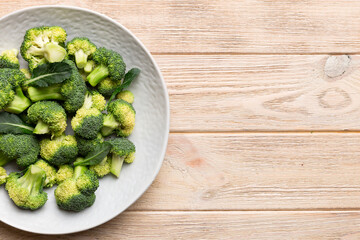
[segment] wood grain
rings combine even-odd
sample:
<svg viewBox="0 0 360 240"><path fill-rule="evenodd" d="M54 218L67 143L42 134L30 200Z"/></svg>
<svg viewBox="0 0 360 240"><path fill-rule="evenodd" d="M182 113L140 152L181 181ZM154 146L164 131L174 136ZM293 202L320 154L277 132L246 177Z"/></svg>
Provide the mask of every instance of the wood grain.
<svg viewBox="0 0 360 240"><path fill-rule="evenodd" d="M94 229L76 234L58 236L34 235L17 230L0 223L1 239L14 240L28 239L45 240L52 239L63 240L78 239L76 240L99 239L105 240L112 239L300 239L302 240L307 239L311 240L318 239L360 239L360 212L356 211L346 212L338 212L227 212L226 214L219 212L126 212L116 218L101 226Z"/></svg>
<svg viewBox="0 0 360 240"><path fill-rule="evenodd" d="M360 134L328 134L324 133L314 134L307 133L277 134L171 134L165 160L160 173L151 187L130 209L135 210L250 210L323 209L347 209L360 208Z"/></svg>
<svg viewBox="0 0 360 240"><path fill-rule="evenodd" d="M38 0L26 1L0 1L0 16L25 7L37 5L58 4L74 5L91 9L107 15L129 28L133 33L137 35L152 52L161 53L178 53L195 52L206 53L210 52L253 53L327 53L331 52L354 53L360 51L360 22L356 20L360 11L360 2L356 0L322 1L309 0L305 1L298 1L286 0L276 1L266 0L262 1L250 0L245 1L231 0L226 2L218 0L214 1L208 0L193 1L187 0L159 0L151 1L109 0L105 1L65 0L56 0L42 1Z"/></svg>
<svg viewBox="0 0 360 240"><path fill-rule="evenodd" d="M156 60L160 66L165 78L170 96L171 116L171 130L176 132L193 131L297 131L318 130L360 130L360 55L349 56L345 55L336 56L324 55L243 55L239 56L229 55L190 55L184 56L162 55L156 56Z"/></svg>

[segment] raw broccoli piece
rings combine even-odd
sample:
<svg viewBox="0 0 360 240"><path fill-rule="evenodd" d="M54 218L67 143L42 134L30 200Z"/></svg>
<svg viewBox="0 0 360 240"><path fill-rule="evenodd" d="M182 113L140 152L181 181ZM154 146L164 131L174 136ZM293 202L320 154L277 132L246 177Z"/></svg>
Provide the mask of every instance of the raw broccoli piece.
<svg viewBox="0 0 360 240"><path fill-rule="evenodd" d="M117 99L121 99L128 102L128 103L132 104L134 101L134 96L132 92L128 90L124 90L126 91L123 91L117 94L116 97Z"/></svg>
<svg viewBox="0 0 360 240"><path fill-rule="evenodd" d="M125 74L126 66L120 54L112 50L101 47L96 50L93 54L93 60L99 65L88 75L87 79L91 86L95 87L100 81L109 76L112 81L116 83L121 83L122 80Z"/></svg>
<svg viewBox="0 0 360 240"><path fill-rule="evenodd" d="M123 162L127 163L131 163L134 161L135 155L135 145L129 140L125 138L116 138L108 141L112 146L112 149L110 150L111 158L111 163L110 172L116 176L117 177L119 177L123 163Z"/></svg>
<svg viewBox="0 0 360 240"><path fill-rule="evenodd" d="M32 124L37 124L34 131L35 134L46 134L50 133L54 136L60 136L65 130L67 125L66 121L67 121L65 110L61 106L61 105L56 102L50 101L43 101L33 104L28 110L28 119Z"/></svg>
<svg viewBox="0 0 360 240"><path fill-rule="evenodd" d="M24 95L21 86L22 82L26 79L24 74L18 69L2 68L0 71L0 110L3 109L8 112L19 114L29 107L31 105L31 101Z"/></svg>
<svg viewBox="0 0 360 240"><path fill-rule="evenodd" d="M100 133L98 133L96 138L90 140L79 137L81 136L76 136L76 138L78 146L79 151L79 155L86 157L88 153L92 151L94 148L96 146L105 141L104 140L104 139Z"/></svg>
<svg viewBox="0 0 360 240"><path fill-rule="evenodd" d="M24 39L21 46L20 52L22 56L29 64L30 72L39 65L43 64L47 62L61 62L66 56L66 51L64 48L64 44L66 40L67 35L65 30L58 26L53 26L49 27L43 26L45 27L38 27L27 30L25 34Z"/></svg>
<svg viewBox="0 0 360 240"><path fill-rule="evenodd" d="M87 63L88 59L88 57L92 55L96 50L96 45L91 42L88 38L82 37L76 37L67 43L67 50L69 55L74 55L75 57L75 61L78 68L81 69L85 67Z"/></svg>
<svg viewBox="0 0 360 240"><path fill-rule="evenodd" d="M71 122L72 127L75 133L80 136L87 139L92 139L96 138L96 137L103 125L103 114L100 112L105 109L106 100L102 95L95 91L87 93L85 98L84 105L76 113L74 117Z"/></svg>
<svg viewBox="0 0 360 240"><path fill-rule="evenodd" d="M107 97L110 97L115 90L121 85L121 82L113 82L110 78L106 78L100 82L97 86L97 90L103 95Z"/></svg>
<svg viewBox="0 0 360 240"><path fill-rule="evenodd" d="M17 49L12 49L10 50L6 50L1 53L0 58L0 68L4 68L19 69L20 65L17 56L19 52Z"/></svg>
<svg viewBox="0 0 360 240"><path fill-rule="evenodd" d="M67 179L72 178L74 170L70 165L61 165L59 168L59 169L56 174L56 181L58 185Z"/></svg>
<svg viewBox="0 0 360 240"><path fill-rule="evenodd" d="M51 188L56 182L56 169L47 162L41 159L34 164L35 165L41 168L45 171L46 177L44 183L44 187L47 188Z"/></svg>
<svg viewBox="0 0 360 240"><path fill-rule="evenodd" d="M6 183L8 176L6 170L2 167L0 167L0 185L4 184L5 183Z"/></svg>
<svg viewBox="0 0 360 240"><path fill-rule="evenodd" d="M109 157L105 157L102 162L96 165L93 165L89 167L90 170L94 172L97 176L97 177L101 178L110 173L111 163L111 158Z"/></svg>
<svg viewBox="0 0 360 240"><path fill-rule="evenodd" d="M104 123L101 132L103 136L107 136L113 133L114 130L116 130L116 134L121 137L128 137L132 132L134 128L135 124L135 110L131 104L121 99L117 99L117 100L110 102L107 110L108 114L104 118Z"/></svg>
<svg viewBox="0 0 360 240"><path fill-rule="evenodd" d="M47 193L42 191L45 177L45 171L41 168L32 164L25 173L23 176L21 172L10 173L6 183L5 188L8 192L9 196L18 207L25 209L35 210L40 208L46 203L47 199Z"/></svg>
<svg viewBox="0 0 360 240"><path fill-rule="evenodd" d="M24 68L20 69L20 70L24 75L26 79L30 79L31 78L31 74L29 70L30 69ZM24 87L23 85L24 89L26 87L27 89L27 86Z"/></svg>
<svg viewBox="0 0 360 240"><path fill-rule="evenodd" d="M44 100L57 100L64 101L63 106L67 112L74 113L82 106L84 102L85 96L87 90L86 85L81 76L75 65L72 61L68 60L64 60L63 62L67 63L71 66L72 70L71 77L60 84L55 84L48 87L39 88L37 87L29 87L28 92L29 98L34 102Z"/></svg>
<svg viewBox="0 0 360 240"><path fill-rule="evenodd" d="M83 166L78 166L74 168L74 173L72 178L66 180L59 184L55 191L55 197L57 204L61 209L69 211L73 211L78 212L83 210L88 207L92 206L94 202L96 197L94 193L97 189L99 185L99 182L95 174Z"/></svg>
<svg viewBox="0 0 360 240"><path fill-rule="evenodd" d="M32 164L36 162L39 154L40 149L39 144L35 136L31 135L21 135L7 134L0 136L0 166L2 166L9 162L9 161L16 160L17 165L21 168L25 168Z"/></svg>
<svg viewBox="0 0 360 240"><path fill-rule="evenodd" d="M93 60L89 60L86 64L83 70L84 70L85 73L88 74L94 69L96 65L94 61ZM87 81L87 80L88 79L84 80Z"/></svg>
<svg viewBox="0 0 360 240"><path fill-rule="evenodd" d="M54 165L59 166L71 163L75 160L78 153L77 143L75 137L70 135L66 136L62 135L53 139L43 139L40 143L40 153L41 157L48 161L50 163Z"/></svg>

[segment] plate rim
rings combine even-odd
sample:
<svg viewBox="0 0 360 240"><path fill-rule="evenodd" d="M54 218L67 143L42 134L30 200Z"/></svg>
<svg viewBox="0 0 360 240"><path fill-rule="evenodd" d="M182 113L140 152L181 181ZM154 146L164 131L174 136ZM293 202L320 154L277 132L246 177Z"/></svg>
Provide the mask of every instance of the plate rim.
<svg viewBox="0 0 360 240"><path fill-rule="evenodd" d="M134 201L126 205L123 210L117 213L109 215L111 216L105 220L91 226L85 228L72 231L68 231L64 232L61 231L57 232L36 231L26 228L22 228L9 223L4 221L1 218L0 221L14 228L24 231L32 233L52 235L69 234L76 233L88 230L99 226L113 219L122 213L138 200L148 189L151 186L159 172L164 161L165 156L167 148L169 135L170 131L170 108L169 97L165 80L164 79L159 67L150 52L140 40L128 29L120 23L106 15L93 10L81 7L68 5L37 5L16 10L9 13L0 18L0 21L17 14L31 10L38 9L47 8L71 10L76 10L93 14L106 20L111 22L126 32L139 44L146 54L150 59L152 63L155 67L155 71L159 74L161 81L163 85L162 90L165 96L166 123L165 130L165 134L164 143L161 152L161 158L157 165L153 174L151 177L151 180L139 194L135 196Z"/></svg>

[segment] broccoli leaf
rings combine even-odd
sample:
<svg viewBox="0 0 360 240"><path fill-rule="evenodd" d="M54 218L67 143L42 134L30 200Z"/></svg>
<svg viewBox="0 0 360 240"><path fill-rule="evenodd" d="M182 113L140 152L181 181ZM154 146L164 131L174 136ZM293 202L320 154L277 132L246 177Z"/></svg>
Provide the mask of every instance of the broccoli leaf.
<svg viewBox="0 0 360 240"><path fill-rule="evenodd" d="M133 68L127 72L124 78L124 80L122 84L114 91L109 100L107 103L106 108L107 109L109 103L114 99L116 95L124 89L128 87L136 77L140 74L141 70L137 68Z"/></svg>
<svg viewBox="0 0 360 240"><path fill-rule="evenodd" d="M99 164L108 154L110 151L112 147L112 145L111 144L107 142L104 142L98 145L91 151L88 154L83 160L74 162L74 166L78 166L95 165Z"/></svg>
<svg viewBox="0 0 360 240"><path fill-rule="evenodd" d="M33 70L32 78L24 82L24 85L27 85L37 87L47 87L51 85L63 82L71 76L72 70L71 66L67 63L63 62L57 62L53 63L43 64Z"/></svg>
<svg viewBox="0 0 360 240"><path fill-rule="evenodd" d="M0 113L0 133L3 134L10 134L8 133L17 134L32 134L34 129L23 122L17 115L4 112Z"/></svg>

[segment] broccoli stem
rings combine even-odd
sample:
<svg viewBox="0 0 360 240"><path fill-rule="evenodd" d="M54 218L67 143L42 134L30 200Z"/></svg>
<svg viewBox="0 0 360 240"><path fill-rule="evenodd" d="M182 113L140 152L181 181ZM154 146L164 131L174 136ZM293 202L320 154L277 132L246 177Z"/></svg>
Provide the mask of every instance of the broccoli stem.
<svg viewBox="0 0 360 240"><path fill-rule="evenodd" d="M60 62L64 59L66 55L66 51L64 48L57 44L53 43L48 43L45 45L44 52L44 56L48 62L52 63L55 62Z"/></svg>
<svg viewBox="0 0 360 240"><path fill-rule="evenodd" d="M17 87L15 91L16 94L13 101L5 108L5 111L13 113L18 114L22 112L26 109L31 105L31 101L25 96L21 88L22 87Z"/></svg>
<svg viewBox="0 0 360 240"><path fill-rule="evenodd" d="M24 175L20 178L18 179L18 183L24 188L28 189L31 195L33 196L38 194L42 188L44 179L45 179L45 171L41 168L35 165L31 165Z"/></svg>
<svg viewBox="0 0 360 240"><path fill-rule="evenodd" d="M120 174L125 157L126 156L120 156L114 153L112 155L111 163L110 172L118 178Z"/></svg>
<svg viewBox="0 0 360 240"><path fill-rule="evenodd" d="M79 177L83 174L84 174L87 169L87 167L83 166L76 166L74 169L73 179L77 179Z"/></svg>
<svg viewBox="0 0 360 240"><path fill-rule="evenodd" d="M120 123L116 121L115 117L111 114L109 114L105 116L104 119L103 128L102 126L101 132L103 136L107 136L111 135L115 128L116 129L120 124Z"/></svg>
<svg viewBox="0 0 360 240"><path fill-rule="evenodd" d="M98 83L109 75L109 73L108 68L104 65L98 65L87 77L87 79L91 86L95 87Z"/></svg>
<svg viewBox="0 0 360 240"><path fill-rule="evenodd" d="M75 55L75 61L78 68L81 69L85 67L87 63L87 61L88 55L84 53L85 52L81 49L77 51L76 51L74 55Z"/></svg>
<svg viewBox="0 0 360 240"><path fill-rule="evenodd" d="M13 159L8 158L5 154L4 156L4 153L0 152L0 166L4 166L5 165Z"/></svg>
<svg viewBox="0 0 360 240"><path fill-rule="evenodd" d="M48 125L41 120L39 120L33 132L35 134L46 134L50 132L49 127Z"/></svg>
<svg viewBox="0 0 360 240"><path fill-rule="evenodd" d="M93 103L92 98L92 96L88 91L85 96L84 103L82 107L86 109L90 109L91 108Z"/></svg>
<svg viewBox="0 0 360 240"><path fill-rule="evenodd" d="M90 62L89 60L84 68L84 72L86 73L90 73L92 71L95 64L94 61L90 60Z"/></svg>
<svg viewBox="0 0 360 240"><path fill-rule="evenodd" d="M65 100L61 93L61 85L52 85L52 86L40 88L30 87L28 89L28 94L30 99L34 102L44 100Z"/></svg>

